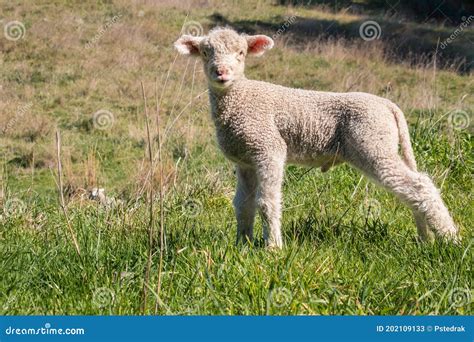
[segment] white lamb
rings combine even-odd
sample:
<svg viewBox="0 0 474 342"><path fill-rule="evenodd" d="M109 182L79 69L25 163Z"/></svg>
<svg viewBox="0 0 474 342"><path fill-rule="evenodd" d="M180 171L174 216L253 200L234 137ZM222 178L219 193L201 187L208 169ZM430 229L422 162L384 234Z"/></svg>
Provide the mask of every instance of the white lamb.
<svg viewBox="0 0 474 342"><path fill-rule="evenodd" d="M335 93L294 89L255 80L249 80L243 75L246 55L261 55L273 46L272 39L264 35L240 35L230 28L215 28L206 36L199 37L184 35L175 42L176 49L182 54L200 56L204 63L204 70L208 80L212 115L216 128L219 145L226 157L236 164L238 181L234 203L237 219L237 241L251 241L253 237L253 227L256 208L260 210L264 225L264 239L268 247L282 248L281 223L281 189L285 162L321 167L322 171L326 171L335 164L348 162L377 183L391 191L412 209L420 238L424 240L432 238L429 228L441 237L457 240L457 229L436 188L428 176L417 171L406 121L401 110L389 100L365 93ZM398 155L399 144L402 158Z"/></svg>

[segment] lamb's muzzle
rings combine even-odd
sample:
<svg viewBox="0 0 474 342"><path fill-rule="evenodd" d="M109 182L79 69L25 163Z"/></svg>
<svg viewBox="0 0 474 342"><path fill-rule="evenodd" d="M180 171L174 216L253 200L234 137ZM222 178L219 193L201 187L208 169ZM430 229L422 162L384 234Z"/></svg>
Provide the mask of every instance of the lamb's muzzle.
<svg viewBox="0 0 474 342"><path fill-rule="evenodd" d="M322 172L339 163L348 162L376 182L392 192L412 209L420 238L424 240L431 239L430 230L445 238L457 239L457 229L435 186L428 176L418 172L409 136L408 127L402 111L389 100L365 93L332 93L288 88L264 82L245 79L244 71L246 55L260 55L273 46L272 38L262 35L251 36L241 35L229 28L216 28L204 37L183 36L174 44L180 53L201 56L209 85L210 102L220 148L227 157L236 164L238 181L234 203L237 219L237 241L251 241L253 237L253 227L256 208L260 210L264 224L264 238L268 247L282 247L281 226L281 189L285 162L321 167ZM401 158L398 152L400 144Z"/></svg>

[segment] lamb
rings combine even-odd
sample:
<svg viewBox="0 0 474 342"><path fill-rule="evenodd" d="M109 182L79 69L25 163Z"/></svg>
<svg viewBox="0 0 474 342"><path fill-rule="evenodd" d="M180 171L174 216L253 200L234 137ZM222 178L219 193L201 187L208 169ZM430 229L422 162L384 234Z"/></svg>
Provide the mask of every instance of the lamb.
<svg viewBox="0 0 474 342"><path fill-rule="evenodd" d="M234 204L237 221L237 241L252 241L255 214L258 207L264 224L264 241L269 248L281 248L283 244L281 233L281 190L285 163L292 163L322 168L323 173L338 163L346 162L358 169L370 179L392 192L413 211L420 240L432 240L433 232L446 239L458 241L458 231L436 187L427 175L418 172L409 136L407 123L400 108L387 99L361 92L339 93L294 89L259 81L247 79L244 74L245 59L247 55L259 56L274 46L273 39L264 35L242 35L230 28L215 28L206 36L183 35L174 43L175 47L181 54L201 57L208 82L212 117L215 124L219 146L226 157L236 164L237 186Z"/></svg>

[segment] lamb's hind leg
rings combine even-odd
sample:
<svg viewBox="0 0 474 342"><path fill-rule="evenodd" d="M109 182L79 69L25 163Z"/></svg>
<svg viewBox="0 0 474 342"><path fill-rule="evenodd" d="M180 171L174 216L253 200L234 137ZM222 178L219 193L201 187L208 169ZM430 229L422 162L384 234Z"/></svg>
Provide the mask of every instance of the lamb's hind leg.
<svg viewBox="0 0 474 342"><path fill-rule="evenodd" d="M358 167L370 177L391 191L411 208L414 214L420 238L425 240L430 238L430 234L427 228L428 227L438 236L452 240L457 240L457 229L446 207L441 198L439 191L427 175L414 171L410 170L402 160L397 156L392 158L385 158L364 165L373 165L370 167Z"/></svg>
<svg viewBox="0 0 474 342"><path fill-rule="evenodd" d="M426 221L425 216L422 212L412 207L412 210L417 228L419 239L422 241L429 241L433 240L433 232L429 229Z"/></svg>
<svg viewBox="0 0 474 342"><path fill-rule="evenodd" d="M233 203L234 205L237 221L237 238L235 243L251 241L253 240L253 229L256 210L256 202L257 178L255 170L248 168L237 166L236 173L237 171L237 188Z"/></svg>

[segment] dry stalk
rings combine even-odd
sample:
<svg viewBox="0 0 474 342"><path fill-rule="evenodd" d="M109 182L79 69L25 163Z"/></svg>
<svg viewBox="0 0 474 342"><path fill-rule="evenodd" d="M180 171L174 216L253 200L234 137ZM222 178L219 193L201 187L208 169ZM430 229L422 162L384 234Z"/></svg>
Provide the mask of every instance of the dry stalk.
<svg viewBox="0 0 474 342"><path fill-rule="evenodd" d="M68 229L72 239L73 244L78 255L81 256L81 251L68 215L67 210L65 203L63 189L63 176L61 158L61 137L58 129L56 132L56 142L57 158L57 162L58 180L57 184L59 196L59 200L60 206L64 215Z"/></svg>
<svg viewBox="0 0 474 342"><path fill-rule="evenodd" d="M160 106L158 99L158 83L155 79L155 89L156 111L157 128L158 150L158 161L159 173L160 185L159 183L160 191L159 195L160 217L160 244L158 274L158 278L156 290L157 298L154 311L156 315L159 308L160 302L161 302L160 297L163 263L163 253L166 247L165 243L164 224L164 197L163 174L162 151L161 131L160 127L160 123L161 125L159 112Z"/></svg>
<svg viewBox="0 0 474 342"><path fill-rule="evenodd" d="M142 313L145 314L147 305L147 289L149 281L152 259L153 237L154 216L153 209L153 199L154 195L153 190L153 186L152 182L154 178L154 173L153 156L149 125L149 121L146 96L144 86L142 81L141 84L142 92L144 104L144 111L146 123L147 140L148 148L148 154L150 169L149 199L149 211L148 240L148 253L147 262L143 287L143 302Z"/></svg>

